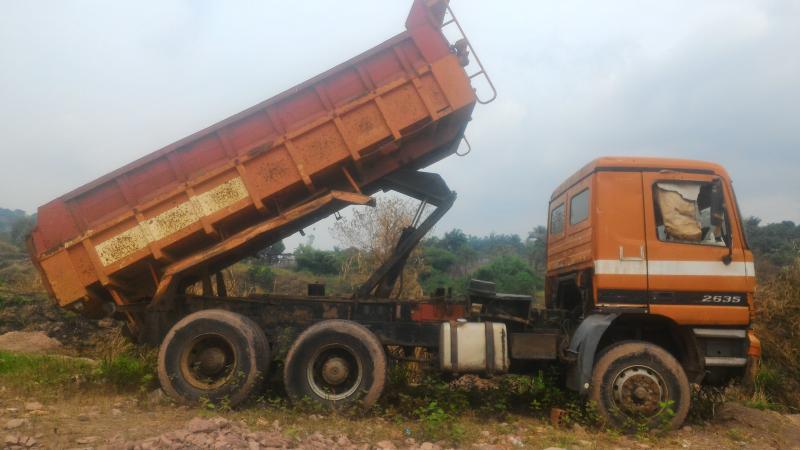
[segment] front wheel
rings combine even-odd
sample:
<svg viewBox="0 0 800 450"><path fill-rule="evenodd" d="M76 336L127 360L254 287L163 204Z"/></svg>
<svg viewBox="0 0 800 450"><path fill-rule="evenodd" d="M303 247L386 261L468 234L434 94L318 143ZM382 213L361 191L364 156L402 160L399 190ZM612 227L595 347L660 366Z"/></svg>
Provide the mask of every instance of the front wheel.
<svg viewBox="0 0 800 450"><path fill-rule="evenodd" d="M690 387L685 373L679 362L669 353L657 345L645 342L624 342L612 346L601 355L593 368L589 398L595 402L598 412L616 426L627 428L642 425L649 427L665 426L674 429L678 428L686 418L690 404Z"/></svg>
<svg viewBox="0 0 800 450"><path fill-rule="evenodd" d="M291 400L295 402L307 399L329 407L357 405L364 407L372 406L378 399L384 388L386 377L386 355L380 342L374 334L362 325L347 320L326 320L310 327L297 338L287 354L284 370L284 385Z"/></svg>

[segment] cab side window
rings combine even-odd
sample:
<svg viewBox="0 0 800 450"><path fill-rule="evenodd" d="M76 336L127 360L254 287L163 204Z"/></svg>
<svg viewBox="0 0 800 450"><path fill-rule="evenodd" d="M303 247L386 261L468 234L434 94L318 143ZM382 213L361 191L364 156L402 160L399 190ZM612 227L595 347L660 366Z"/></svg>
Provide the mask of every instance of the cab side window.
<svg viewBox="0 0 800 450"><path fill-rule="evenodd" d="M588 218L589 214L589 189L584 189L583 191L573 196L570 201L570 225L575 225L582 222Z"/></svg>
<svg viewBox="0 0 800 450"><path fill-rule="evenodd" d="M726 246L729 238L727 219L721 186L719 182L666 181L656 183L653 188L656 230L659 241L675 242L719 246Z"/></svg>
<svg viewBox="0 0 800 450"><path fill-rule="evenodd" d="M557 235L562 233L564 229L564 205L563 203L551 210L549 227L551 235Z"/></svg>

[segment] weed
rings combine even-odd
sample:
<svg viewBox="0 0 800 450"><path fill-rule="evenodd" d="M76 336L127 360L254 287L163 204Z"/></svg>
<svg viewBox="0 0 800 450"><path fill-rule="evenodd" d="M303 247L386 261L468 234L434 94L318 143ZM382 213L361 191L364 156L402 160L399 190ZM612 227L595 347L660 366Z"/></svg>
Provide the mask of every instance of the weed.
<svg viewBox="0 0 800 450"><path fill-rule="evenodd" d="M98 381L107 383L119 389L137 389L144 390L151 386L154 382L155 363L154 358L149 356L141 357L125 354L121 354L102 359L96 369L94 374Z"/></svg>
<svg viewBox="0 0 800 450"><path fill-rule="evenodd" d="M738 428L730 428L725 432L728 438L735 442L745 442L747 439L746 435Z"/></svg>
<svg viewBox="0 0 800 450"><path fill-rule="evenodd" d="M460 424L455 421L453 416L442 409L436 401L432 401L425 406L417 409L415 414L421 423L421 438L435 441L442 440L447 440L457 445L464 437L465 430Z"/></svg>

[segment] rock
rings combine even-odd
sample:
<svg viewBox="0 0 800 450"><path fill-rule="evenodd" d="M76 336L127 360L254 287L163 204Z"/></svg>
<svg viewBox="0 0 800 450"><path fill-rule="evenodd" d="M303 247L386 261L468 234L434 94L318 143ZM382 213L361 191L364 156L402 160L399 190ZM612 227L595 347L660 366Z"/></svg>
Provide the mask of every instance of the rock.
<svg viewBox="0 0 800 450"><path fill-rule="evenodd" d="M86 436L88 437L79 438L74 441L78 444L83 445L91 444L95 442L100 439L98 436Z"/></svg>
<svg viewBox="0 0 800 450"><path fill-rule="evenodd" d="M87 422L90 419L88 415L84 414L79 414L78 416L78 420L83 422Z"/></svg>
<svg viewBox="0 0 800 450"><path fill-rule="evenodd" d="M122 415L122 411L121 410L117 408L113 408L111 411L112 416L113 416L117 417Z"/></svg>
<svg viewBox="0 0 800 450"><path fill-rule="evenodd" d="M422 450L437 450L441 448L437 445L430 442L424 442L420 445L419 449Z"/></svg>
<svg viewBox="0 0 800 450"><path fill-rule="evenodd" d="M480 433L481 436L485 438L487 438L492 434L487 430L482 430Z"/></svg>
<svg viewBox="0 0 800 450"><path fill-rule="evenodd" d="M166 400L166 396L161 388L157 388L147 394L147 401L152 404L160 404Z"/></svg>
<svg viewBox="0 0 800 450"><path fill-rule="evenodd" d="M103 318L105 319L98 320L97 325L101 328L110 328L114 326L114 320L111 318Z"/></svg>
<svg viewBox="0 0 800 450"><path fill-rule="evenodd" d="M495 445L489 444L477 444L472 447L476 450L502 450L501 448Z"/></svg>
<svg viewBox="0 0 800 450"><path fill-rule="evenodd" d="M19 437L15 435L6 435L4 440L4 444L9 446L13 445L17 445L19 441Z"/></svg>
<svg viewBox="0 0 800 450"><path fill-rule="evenodd" d="M18 419L11 419L7 421L5 425L5 429L17 429L30 422L26 419L22 419L16 418Z"/></svg>
<svg viewBox="0 0 800 450"><path fill-rule="evenodd" d="M21 438L19 441L20 444L25 446L28 447L32 447L36 446L38 442L37 441L34 437L27 437L25 438Z"/></svg>
<svg viewBox="0 0 800 450"><path fill-rule="evenodd" d="M516 436L507 436L506 441L510 444L515 447L523 447L524 445L522 439Z"/></svg>
<svg viewBox="0 0 800 450"><path fill-rule="evenodd" d="M0 350L29 353L44 353L59 349L63 345L58 341L48 336L43 332L39 331L35 332L13 331L0 335Z"/></svg>
<svg viewBox="0 0 800 450"><path fill-rule="evenodd" d="M212 419L204 419L197 417L189 421L186 427L189 432L194 433L211 432L216 430L220 428L220 424Z"/></svg>
<svg viewBox="0 0 800 450"><path fill-rule="evenodd" d="M19 412L19 410L18 408L8 407L10 408L6 408L6 411L11 414L15 414Z"/></svg>
<svg viewBox="0 0 800 450"><path fill-rule="evenodd" d="M24 407L26 411L39 411L43 409L44 407L41 403L37 402L33 401L35 402L29 402L25 403Z"/></svg>
<svg viewBox="0 0 800 450"><path fill-rule="evenodd" d="M592 441L584 440L578 440L577 443L582 447L589 447L593 446L593 442Z"/></svg>
<svg viewBox="0 0 800 450"><path fill-rule="evenodd" d="M692 427L688 425L686 425L682 427L682 431L687 432L692 432Z"/></svg>
<svg viewBox="0 0 800 450"><path fill-rule="evenodd" d="M573 432L577 434L585 434L586 432L584 428L579 424L574 424L572 428Z"/></svg>
<svg viewBox="0 0 800 450"><path fill-rule="evenodd" d="M394 443L388 440L385 440L378 442L374 445L377 450L397 450L397 448Z"/></svg>
<svg viewBox="0 0 800 450"><path fill-rule="evenodd" d="M543 450L567 450L567 449L559 447L549 447L547 448Z"/></svg>

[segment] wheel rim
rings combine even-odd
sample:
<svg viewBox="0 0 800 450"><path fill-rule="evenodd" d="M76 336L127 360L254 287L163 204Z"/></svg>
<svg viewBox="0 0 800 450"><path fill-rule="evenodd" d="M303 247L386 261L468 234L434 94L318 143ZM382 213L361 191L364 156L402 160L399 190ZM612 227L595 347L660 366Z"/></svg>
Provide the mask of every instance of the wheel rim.
<svg viewBox="0 0 800 450"><path fill-rule="evenodd" d="M338 344L330 344L322 347L315 352L310 361L307 371L307 380L312 391L318 396L326 400L335 401L345 399L352 395L358 388L364 375L361 360L350 347Z"/></svg>
<svg viewBox="0 0 800 450"><path fill-rule="evenodd" d="M223 336L216 334L207 334L196 337L182 353L180 360L180 368L185 380L194 387L203 390L210 390L215 389L223 385L233 376L236 365L236 355L232 344Z"/></svg>
<svg viewBox="0 0 800 450"><path fill-rule="evenodd" d="M615 407L628 416L636 416L649 418L658 415L664 408L664 403L669 399L669 391L661 375L652 368L642 365L636 365L621 370L613 380L613 399Z"/></svg>

